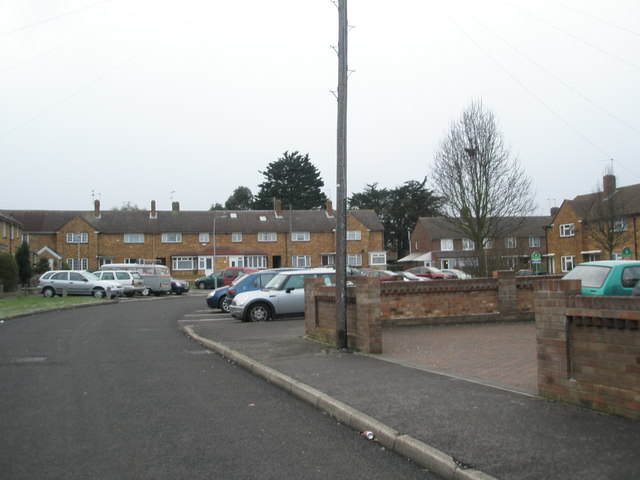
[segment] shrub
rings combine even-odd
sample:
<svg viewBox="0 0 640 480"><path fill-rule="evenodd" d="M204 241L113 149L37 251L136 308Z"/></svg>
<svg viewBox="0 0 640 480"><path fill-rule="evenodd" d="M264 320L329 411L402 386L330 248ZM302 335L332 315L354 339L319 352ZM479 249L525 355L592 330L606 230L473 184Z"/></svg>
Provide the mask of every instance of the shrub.
<svg viewBox="0 0 640 480"><path fill-rule="evenodd" d="M18 267L14 256L6 252L0 252L0 282L3 286L5 291L14 291L17 289L18 279Z"/></svg>

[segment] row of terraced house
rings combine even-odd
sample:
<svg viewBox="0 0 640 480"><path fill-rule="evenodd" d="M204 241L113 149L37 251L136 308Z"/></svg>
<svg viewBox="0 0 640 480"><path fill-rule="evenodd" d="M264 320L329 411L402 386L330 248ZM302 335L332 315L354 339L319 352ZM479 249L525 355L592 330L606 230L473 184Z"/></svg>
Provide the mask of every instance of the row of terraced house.
<svg viewBox="0 0 640 480"><path fill-rule="evenodd" d="M330 200L323 210L283 210L276 200L273 210L215 211L181 211L178 202L173 202L171 210L159 211L152 200L150 210L102 210L96 199L93 211L33 210L0 210L0 250L15 252L23 240L28 241L35 263L40 258L46 258L52 268L61 268L63 264L75 269L95 270L107 263L157 262L168 265L176 278L190 279L230 266L247 266L261 268L334 265L336 219ZM605 175L601 190L566 200L548 216L534 216L515 219L513 232L500 239L488 239L485 248L503 261L500 268L537 270L542 273L563 273L584 261L624 257L637 259L640 233L640 184L617 188L614 175ZM475 246L445 218L419 218L411 236L411 253L398 261L405 266L422 265L464 269L475 263ZM376 212L369 210L348 210L347 215L347 261L350 266L387 268L387 253L384 247L384 228ZM540 255L540 263L532 264L533 253Z"/></svg>

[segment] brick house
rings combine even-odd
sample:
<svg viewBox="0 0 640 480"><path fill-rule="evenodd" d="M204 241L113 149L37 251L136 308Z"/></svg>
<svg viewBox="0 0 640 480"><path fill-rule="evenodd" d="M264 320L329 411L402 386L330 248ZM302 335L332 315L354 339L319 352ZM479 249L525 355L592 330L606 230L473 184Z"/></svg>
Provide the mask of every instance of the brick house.
<svg viewBox="0 0 640 480"><path fill-rule="evenodd" d="M272 211L180 211L179 202L173 202L172 211L158 211L154 200L149 210L125 211L111 210L102 212L99 201L95 201L93 211L5 211L5 216L9 215L24 224L23 235L30 245L30 250L49 260L52 269L66 263L72 268L84 269L92 271L107 263L158 262L169 266L174 277L192 279L228 266L248 266L262 268L293 266L317 266L334 264L336 219L330 201L324 210L282 210L278 201ZM347 213L347 251L349 265L366 267L386 264L386 253L383 248L383 227L376 213L371 210L352 210Z"/></svg>
<svg viewBox="0 0 640 480"><path fill-rule="evenodd" d="M603 187L601 191L577 196L571 200L564 200L560 207L555 211L546 233L549 271L558 273L570 271L576 264L586 261L601 260L621 258L623 248L628 247L631 251L631 258L638 260L638 245L640 234L640 184L617 188L615 176L606 174L603 178Z"/></svg>
<svg viewBox="0 0 640 480"><path fill-rule="evenodd" d="M477 265L475 246L451 221L443 217L420 217L410 237L411 254L398 260L408 266L424 265L445 268L468 269ZM500 239L491 239L486 249L487 257L499 259L502 269L516 269L531 268L531 254L538 251L542 256L546 254L545 228L550 222L550 216L533 216L513 218L514 229L511 235Z"/></svg>
<svg viewBox="0 0 640 480"><path fill-rule="evenodd" d="M22 242L22 231L23 227L22 223L17 220L7 213L0 212L0 251L6 252L14 254L21 244Z"/></svg>

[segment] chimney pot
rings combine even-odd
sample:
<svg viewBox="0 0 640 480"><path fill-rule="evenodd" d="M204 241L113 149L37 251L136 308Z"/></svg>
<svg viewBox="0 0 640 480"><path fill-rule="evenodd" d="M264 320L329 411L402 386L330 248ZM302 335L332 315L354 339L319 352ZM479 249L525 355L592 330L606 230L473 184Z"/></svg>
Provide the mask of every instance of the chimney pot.
<svg viewBox="0 0 640 480"><path fill-rule="evenodd" d="M100 218L101 214L100 209L100 202L99 200L95 200L94 203L94 217L96 218Z"/></svg>
<svg viewBox="0 0 640 480"><path fill-rule="evenodd" d="M152 200L151 203L151 207L150 218L157 218L156 204L155 200Z"/></svg>

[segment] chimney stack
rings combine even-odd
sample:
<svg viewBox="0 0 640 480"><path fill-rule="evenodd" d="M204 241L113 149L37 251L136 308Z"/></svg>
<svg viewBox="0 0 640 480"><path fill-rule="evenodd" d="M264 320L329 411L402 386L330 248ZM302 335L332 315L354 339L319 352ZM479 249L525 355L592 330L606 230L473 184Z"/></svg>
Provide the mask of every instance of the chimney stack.
<svg viewBox="0 0 640 480"><path fill-rule="evenodd" d="M282 218L282 209L281 200L275 199L274 197L274 204L275 216L278 218Z"/></svg>
<svg viewBox="0 0 640 480"><path fill-rule="evenodd" d="M329 198L326 203L326 214L328 217L332 217L334 216L333 205L332 207L332 202Z"/></svg>
<svg viewBox="0 0 640 480"><path fill-rule="evenodd" d="M100 202L99 200L95 200L94 203L94 217L96 218L100 218L101 214L100 209Z"/></svg>
<svg viewBox="0 0 640 480"><path fill-rule="evenodd" d="M173 202L172 203L172 211L175 212L179 212L180 210L180 206L179 202L175 201Z"/></svg>
<svg viewBox="0 0 640 480"><path fill-rule="evenodd" d="M152 200L151 203L151 207L150 218L154 219L157 218L156 204L155 200Z"/></svg>
<svg viewBox="0 0 640 480"><path fill-rule="evenodd" d="M615 193L616 189L616 179L615 175L608 174L603 176L603 190L605 198L608 198Z"/></svg>

